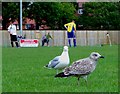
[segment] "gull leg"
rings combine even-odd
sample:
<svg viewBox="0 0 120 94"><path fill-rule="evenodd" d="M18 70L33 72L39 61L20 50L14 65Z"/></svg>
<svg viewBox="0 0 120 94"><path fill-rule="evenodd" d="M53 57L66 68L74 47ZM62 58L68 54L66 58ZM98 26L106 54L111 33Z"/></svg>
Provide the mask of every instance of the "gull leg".
<svg viewBox="0 0 120 94"><path fill-rule="evenodd" d="M57 75L58 73L58 68L57 70Z"/></svg>
<svg viewBox="0 0 120 94"><path fill-rule="evenodd" d="M80 76L79 78L78 76L78 80L77 85L79 85Z"/></svg>
<svg viewBox="0 0 120 94"><path fill-rule="evenodd" d="M82 77L85 79L86 85L87 87L88 85L87 76Z"/></svg>

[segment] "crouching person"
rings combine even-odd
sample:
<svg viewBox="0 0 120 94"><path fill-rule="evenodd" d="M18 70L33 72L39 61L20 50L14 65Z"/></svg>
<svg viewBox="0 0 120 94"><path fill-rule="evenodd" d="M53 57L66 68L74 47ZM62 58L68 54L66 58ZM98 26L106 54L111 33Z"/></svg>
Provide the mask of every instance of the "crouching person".
<svg viewBox="0 0 120 94"><path fill-rule="evenodd" d="M43 47L46 42L47 44L48 47L49 45L49 40L52 39L53 39L51 35L50 34L49 32L46 36L46 33L42 38L42 45Z"/></svg>

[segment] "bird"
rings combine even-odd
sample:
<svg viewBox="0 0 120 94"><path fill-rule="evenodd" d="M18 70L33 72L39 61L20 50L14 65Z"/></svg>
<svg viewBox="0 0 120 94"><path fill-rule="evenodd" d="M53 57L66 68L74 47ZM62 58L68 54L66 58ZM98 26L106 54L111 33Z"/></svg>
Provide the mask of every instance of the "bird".
<svg viewBox="0 0 120 94"><path fill-rule="evenodd" d="M92 73L96 68L97 62L99 58L103 58L105 57L101 55L97 52L92 52L89 57L81 59L78 60L73 62L70 66L65 68L63 71L64 72L59 73L56 75L54 76L57 77L68 77L73 76L78 78L77 84L79 85L79 82L80 78L84 78L87 85L87 79L88 75Z"/></svg>
<svg viewBox="0 0 120 94"><path fill-rule="evenodd" d="M52 68L57 70L57 74L58 74L58 70L61 70L68 66L70 62L68 50L68 46L64 46L62 54L59 56L57 56L51 60L49 62L45 67L50 68L48 69L52 69Z"/></svg>

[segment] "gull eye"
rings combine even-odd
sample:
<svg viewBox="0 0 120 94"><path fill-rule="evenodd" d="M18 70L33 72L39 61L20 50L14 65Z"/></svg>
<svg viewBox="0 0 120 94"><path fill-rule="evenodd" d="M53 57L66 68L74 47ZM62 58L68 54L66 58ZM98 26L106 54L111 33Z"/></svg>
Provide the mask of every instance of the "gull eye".
<svg viewBox="0 0 120 94"><path fill-rule="evenodd" d="M97 54L93 54L93 56L97 56Z"/></svg>

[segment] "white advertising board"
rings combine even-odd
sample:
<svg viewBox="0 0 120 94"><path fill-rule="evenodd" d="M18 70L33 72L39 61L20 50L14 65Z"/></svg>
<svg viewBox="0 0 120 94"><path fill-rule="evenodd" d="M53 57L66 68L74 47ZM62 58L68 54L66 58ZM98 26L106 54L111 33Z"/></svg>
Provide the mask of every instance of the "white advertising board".
<svg viewBox="0 0 120 94"><path fill-rule="evenodd" d="M38 47L39 43L38 39L21 39L20 42L20 47Z"/></svg>

